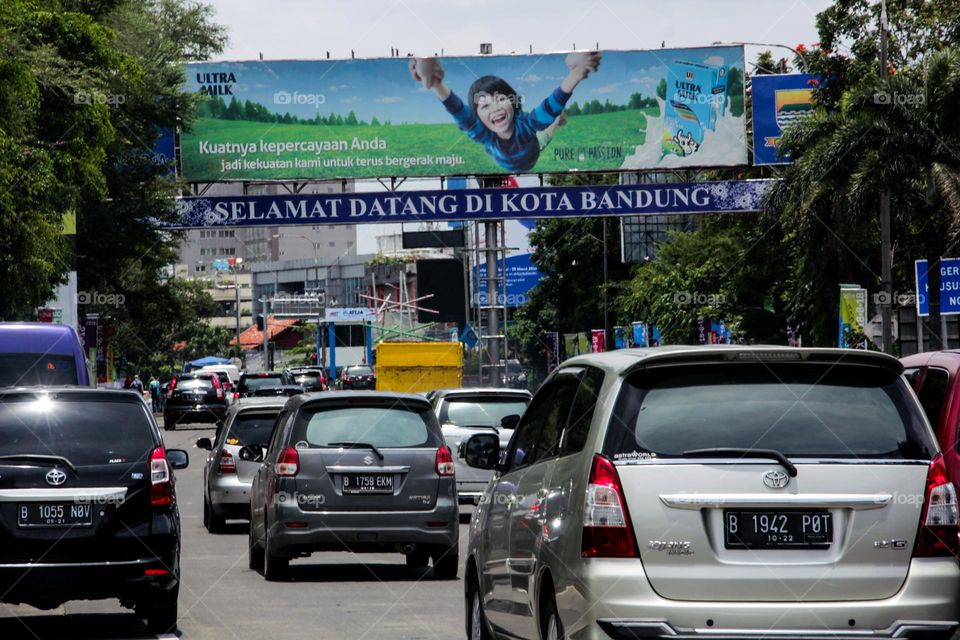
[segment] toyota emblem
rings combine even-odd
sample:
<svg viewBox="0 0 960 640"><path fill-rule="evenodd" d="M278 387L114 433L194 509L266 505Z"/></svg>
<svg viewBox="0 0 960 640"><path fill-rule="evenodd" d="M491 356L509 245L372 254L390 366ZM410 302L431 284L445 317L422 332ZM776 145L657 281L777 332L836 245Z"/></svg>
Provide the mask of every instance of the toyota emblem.
<svg viewBox="0 0 960 640"><path fill-rule="evenodd" d="M763 482L765 486L774 489L781 489L786 487L789 482L789 477L785 472L778 470L769 470L763 474Z"/></svg>
<svg viewBox="0 0 960 640"><path fill-rule="evenodd" d="M55 486L59 486L64 484L67 478L66 474L60 470L55 468L50 471L46 474L46 482L50 485Z"/></svg>

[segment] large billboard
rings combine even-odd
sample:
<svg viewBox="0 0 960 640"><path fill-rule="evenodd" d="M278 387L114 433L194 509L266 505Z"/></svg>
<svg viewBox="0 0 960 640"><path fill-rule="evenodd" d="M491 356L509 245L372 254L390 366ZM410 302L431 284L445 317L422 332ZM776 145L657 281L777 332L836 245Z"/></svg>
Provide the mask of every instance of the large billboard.
<svg viewBox="0 0 960 640"><path fill-rule="evenodd" d="M815 76L808 74L777 74L752 76L753 144L755 165L789 164L792 160L789 153L778 153L779 142L785 128L794 122L813 113L814 107L812 93L817 80Z"/></svg>
<svg viewBox="0 0 960 640"><path fill-rule="evenodd" d="M317 179L542 173L746 165L742 46L706 48L557 53L540 55L195 63L187 66L188 89L204 94L193 128L181 135L182 177L195 182L260 179Z"/></svg>

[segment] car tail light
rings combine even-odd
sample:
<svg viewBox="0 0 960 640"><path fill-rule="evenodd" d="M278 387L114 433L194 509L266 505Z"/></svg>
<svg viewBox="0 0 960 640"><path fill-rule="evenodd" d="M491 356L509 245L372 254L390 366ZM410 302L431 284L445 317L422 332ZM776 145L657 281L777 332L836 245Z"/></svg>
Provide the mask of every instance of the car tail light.
<svg viewBox="0 0 960 640"><path fill-rule="evenodd" d="M171 505L174 501L173 480L169 464L167 460L164 447L160 446L154 449L150 456L151 502L154 507Z"/></svg>
<svg viewBox="0 0 960 640"><path fill-rule="evenodd" d="M454 463L450 449L445 445L438 448L436 455L436 465L437 473L441 476L453 476L455 472Z"/></svg>
<svg viewBox="0 0 960 640"><path fill-rule="evenodd" d="M956 489L949 479L945 463L940 453L931 462L927 477L921 522L913 557L957 556L960 551L960 543L958 539L960 519Z"/></svg>
<svg viewBox="0 0 960 640"><path fill-rule="evenodd" d="M218 467L218 472L220 475L236 473L236 467L233 455L228 450L224 449L221 452Z"/></svg>
<svg viewBox="0 0 960 640"><path fill-rule="evenodd" d="M167 397L170 398L172 397L174 389L175 389L177 383L177 379L173 378L170 383L170 385L167 393Z"/></svg>
<svg viewBox="0 0 960 640"><path fill-rule="evenodd" d="M289 477L296 476L299 470L299 455L296 449L288 447L283 450L274 466L275 472L278 476L282 476Z"/></svg>
<svg viewBox="0 0 960 640"><path fill-rule="evenodd" d="M235 399L239 399L240 395L238 391L236 392L234 392L233 397Z"/></svg>
<svg viewBox="0 0 960 640"><path fill-rule="evenodd" d="M592 464L585 500L581 552L582 557L637 557L637 551L631 524L619 476L613 463L603 456L595 455Z"/></svg>

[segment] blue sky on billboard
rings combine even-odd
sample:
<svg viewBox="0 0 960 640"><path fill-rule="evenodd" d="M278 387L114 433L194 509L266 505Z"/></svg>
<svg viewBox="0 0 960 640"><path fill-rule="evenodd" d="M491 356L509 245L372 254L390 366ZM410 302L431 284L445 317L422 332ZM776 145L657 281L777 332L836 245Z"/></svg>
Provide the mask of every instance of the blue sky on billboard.
<svg viewBox="0 0 960 640"><path fill-rule="evenodd" d="M272 106L272 110L312 118L317 114L354 112L359 121L388 117L395 123L448 123L451 117L442 109L425 110L423 95L429 91L411 80L406 58L383 58L379 59L320 61L312 63L291 60L191 64L188 68L188 88L196 91L202 86L229 87L232 94L221 96L229 103L230 96ZM625 104L633 93L655 96L658 81L664 76L664 68L678 58L710 65L740 65L741 55L739 48L705 48L679 51L654 49L645 55L634 52L604 50L598 78L607 81L586 83L576 93L575 101L595 100ZM443 58L446 84L465 99L469 86L480 76L497 75L507 81L523 98L525 109L532 109L561 83L568 72L564 53L538 56L472 56ZM222 82L220 73L232 73L233 82Z"/></svg>

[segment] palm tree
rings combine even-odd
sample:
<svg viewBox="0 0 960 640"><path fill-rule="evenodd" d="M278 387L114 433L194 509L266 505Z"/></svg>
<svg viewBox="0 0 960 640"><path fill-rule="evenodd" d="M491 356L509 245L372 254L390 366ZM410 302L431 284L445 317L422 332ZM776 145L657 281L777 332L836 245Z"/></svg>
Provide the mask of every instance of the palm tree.
<svg viewBox="0 0 960 640"><path fill-rule="evenodd" d="M765 208L766 222L781 227L785 246L790 252L791 313L817 343L829 342L836 329L837 283L850 280L876 285L879 257L878 201L881 190L890 190L895 254L902 253L894 280L912 284L912 259L926 254L929 265L938 265L942 252L956 249L960 234L960 51L947 49L927 57L922 67L883 78L867 77L845 94L834 112L821 111L787 129L781 143L796 159L768 195ZM930 335L939 334L939 296L930 295ZM931 293L940 290L939 269L933 268L929 275Z"/></svg>

